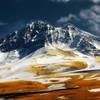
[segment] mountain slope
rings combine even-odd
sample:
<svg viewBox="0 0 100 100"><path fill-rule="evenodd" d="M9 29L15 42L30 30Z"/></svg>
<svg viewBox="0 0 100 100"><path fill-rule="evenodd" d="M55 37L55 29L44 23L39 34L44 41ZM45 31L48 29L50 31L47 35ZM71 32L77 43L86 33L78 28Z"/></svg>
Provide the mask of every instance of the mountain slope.
<svg viewBox="0 0 100 100"><path fill-rule="evenodd" d="M79 29L76 27L70 24L65 26L66 27L55 27L45 22L41 21L38 21L34 22L30 23L32 24L27 24L26 27L23 28L7 35L7 36L1 39L0 40L0 51L1 51L0 55L2 55L1 58L2 59L3 54L4 56L3 60L10 61L15 61L28 55L40 49L40 48L51 49L59 49L64 50L73 49L78 51L82 53L87 55L98 56L100 55L100 48L99 44L100 42L100 38L93 35L89 33ZM2 63L2 60L1 61Z"/></svg>

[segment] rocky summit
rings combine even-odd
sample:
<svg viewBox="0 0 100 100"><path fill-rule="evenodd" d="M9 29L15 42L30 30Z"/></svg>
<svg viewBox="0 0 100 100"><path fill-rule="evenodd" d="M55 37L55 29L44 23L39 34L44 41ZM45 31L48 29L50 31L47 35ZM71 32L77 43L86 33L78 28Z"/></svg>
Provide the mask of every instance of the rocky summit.
<svg viewBox="0 0 100 100"><path fill-rule="evenodd" d="M98 48L99 42L100 39L97 37L89 33L79 29L73 25L69 24L64 27L55 27L45 22L41 21L36 21L29 24L28 24L23 28L19 30L16 30L16 31L9 34L5 37L1 39L0 40L0 51L3 52L8 52L12 51L17 50L20 55L21 58L43 47L50 46L52 46L60 48L60 49L69 47L77 50L83 53L91 54L93 55L97 55L99 54L99 50L100 48ZM62 48L60 47L63 46Z"/></svg>

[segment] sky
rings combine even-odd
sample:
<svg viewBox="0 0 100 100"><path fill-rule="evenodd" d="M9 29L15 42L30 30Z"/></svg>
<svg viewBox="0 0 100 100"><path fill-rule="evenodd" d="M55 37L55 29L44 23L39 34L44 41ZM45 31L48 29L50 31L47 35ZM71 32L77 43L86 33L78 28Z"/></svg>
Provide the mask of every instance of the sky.
<svg viewBox="0 0 100 100"><path fill-rule="evenodd" d="M0 38L4 36L9 33L14 31L20 29L20 28L25 26L25 24L32 22L30 21L42 20L47 22L55 26L63 26L68 23L71 23L78 27L91 33L96 35L100 35L100 0L0 0Z"/></svg>

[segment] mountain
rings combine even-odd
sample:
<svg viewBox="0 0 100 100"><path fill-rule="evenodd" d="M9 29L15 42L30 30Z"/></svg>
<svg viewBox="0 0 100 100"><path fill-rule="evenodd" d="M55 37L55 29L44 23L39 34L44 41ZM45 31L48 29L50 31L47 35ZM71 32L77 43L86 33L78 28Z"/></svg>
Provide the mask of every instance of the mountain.
<svg viewBox="0 0 100 100"><path fill-rule="evenodd" d="M100 44L100 38L82 30L70 24L66 25L63 27L55 27L45 22L41 21L36 21L26 25L25 27L21 29L9 34L5 37L0 40L0 82L17 81L21 80L37 82L42 83L51 83L55 81L56 82L63 82L64 80L73 79L72 76L81 74L80 75L78 79L82 79L84 75L89 74L86 76L90 75L89 79L93 77L98 80L98 74L100 70L99 66L100 64L100 47L99 42ZM95 74L90 74L93 73Z"/></svg>
<svg viewBox="0 0 100 100"><path fill-rule="evenodd" d="M5 37L1 39L0 40L0 49L1 55L6 54L7 54L6 57L8 57L10 59L22 58L40 49L41 48L52 48L50 49L55 48L62 49L70 48L78 51L84 54L91 55L100 55L100 48L99 44L100 42L100 38L93 35L89 33L79 29L73 25L69 24L64 26L65 27L55 27L45 22L41 21L36 21L26 25L25 27L21 29L16 31L9 34Z"/></svg>

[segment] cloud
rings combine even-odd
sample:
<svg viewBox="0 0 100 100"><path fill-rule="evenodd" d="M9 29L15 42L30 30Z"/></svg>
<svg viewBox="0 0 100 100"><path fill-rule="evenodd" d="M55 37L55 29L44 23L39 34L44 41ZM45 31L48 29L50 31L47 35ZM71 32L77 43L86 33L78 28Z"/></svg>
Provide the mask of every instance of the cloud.
<svg viewBox="0 0 100 100"><path fill-rule="evenodd" d="M57 20L57 23L61 24L65 23L74 22L79 24L80 26L80 23L82 27L83 26L89 31L96 34L100 35L100 6L98 5L93 5L93 6L87 9L83 10L80 11L77 15L71 14L70 14L67 16L63 16Z"/></svg>
<svg viewBox="0 0 100 100"><path fill-rule="evenodd" d="M79 15L81 19L84 19L86 23L86 20L88 25L89 25L89 29L94 32L96 32L100 34L100 6L94 5L96 6L91 7L90 9L81 11Z"/></svg>
<svg viewBox="0 0 100 100"><path fill-rule="evenodd" d="M85 10L81 11L79 15L80 15L80 17L87 20L97 22L95 23L100 23L100 15L99 17L100 13L100 6L93 6L93 7L87 10Z"/></svg>
<svg viewBox="0 0 100 100"><path fill-rule="evenodd" d="M70 15L62 17L56 21L58 22L56 23L65 23L71 20L80 20L77 18L78 17L72 14L68 14Z"/></svg>
<svg viewBox="0 0 100 100"><path fill-rule="evenodd" d="M94 3L100 3L100 0L90 0Z"/></svg>
<svg viewBox="0 0 100 100"><path fill-rule="evenodd" d="M53 2L62 3L66 3L70 1L71 0L50 0Z"/></svg>

